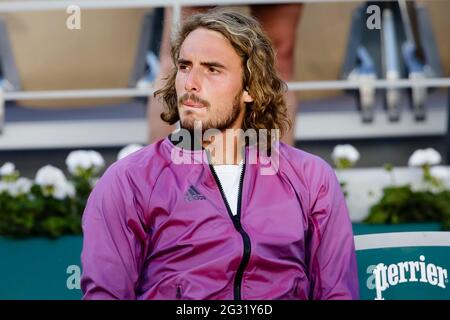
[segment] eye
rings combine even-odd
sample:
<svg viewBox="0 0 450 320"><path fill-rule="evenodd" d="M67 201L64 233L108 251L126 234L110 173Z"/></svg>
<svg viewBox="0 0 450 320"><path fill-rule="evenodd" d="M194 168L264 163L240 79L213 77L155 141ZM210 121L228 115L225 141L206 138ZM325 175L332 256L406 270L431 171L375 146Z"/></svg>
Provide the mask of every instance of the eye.
<svg viewBox="0 0 450 320"><path fill-rule="evenodd" d="M219 73L219 70L214 67L208 67L208 72L211 73Z"/></svg>
<svg viewBox="0 0 450 320"><path fill-rule="evenodd" d="M178 65L178 69L181 70L186 70L188 69L188 65L187 64L183 64L181 63L179 64Z"/></svg>

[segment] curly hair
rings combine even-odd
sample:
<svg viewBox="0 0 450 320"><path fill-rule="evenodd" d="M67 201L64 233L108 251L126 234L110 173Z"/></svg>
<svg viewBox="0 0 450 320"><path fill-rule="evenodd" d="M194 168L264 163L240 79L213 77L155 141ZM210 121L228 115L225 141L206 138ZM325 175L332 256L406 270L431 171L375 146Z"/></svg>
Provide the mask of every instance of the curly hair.
<svg viewBox="0 0 450 320"><path fill-rule="evenodd" d="M243 130L252 129L267 129L267 141L275 141L271 129L278 129L280 137L290 128L291 122L288 117L286 104L283 96L287 89L286 83L281 80L277 73L275 66L275 54L271 42L262 30L259 23L251 17L235 11L213 9L207 12L193 15L186 19L181 28L172 40L171 47L171 55L174 66L166 78L166 83L161 89L154 92L154 97L161 97L165 106L165 110L161 115L161 119L169 124L173 124L179 120L178 105L178 99L175 88L175 80L177 72L176 66L181 46L188 35L193 31L199 28L203 28L221 33L230 43L242 60L243 72L243 88L253 97L253 102L246 103L246 113L244 117ZM268 143L269 150L272 143Z"/></svg>

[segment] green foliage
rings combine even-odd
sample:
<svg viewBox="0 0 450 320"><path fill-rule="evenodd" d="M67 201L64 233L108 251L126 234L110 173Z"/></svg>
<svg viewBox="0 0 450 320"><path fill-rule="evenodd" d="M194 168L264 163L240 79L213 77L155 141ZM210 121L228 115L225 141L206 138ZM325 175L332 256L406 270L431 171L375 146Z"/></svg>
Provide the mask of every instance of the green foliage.
<svg viewBox="0 0 450 320"><path fill-rule="evenodd" d="M429 190L419 191L413 191L409 185L404 186L388 187L383 189L383 195L379 202L372 206L368 216L364 222L377 224L394 224L410 222L440 222L444 229L450 229L450 190L442 190L437 192L433 192Z"/></svg>
<svg viewBox="0 0 450 320"><path fill-rule="evenodd" d="M355 164L348 159L346 158L340 158L335 161L336 168L339 170L348 169L352 167Z"/></svg>
<svg viewBox="0 0 450 320"><path fill-rule="evenodd" d="M37 185L33 185L29 193L16 196L12 196L6 191L0 192L0 235L21 238L37 236L43 236L54 238L64 235L81 234L81 217L91 190L91 177L87 176L74 176L72 180L76 192L73 198L67 197L60 200L43 194L41 187Z"/></svg>

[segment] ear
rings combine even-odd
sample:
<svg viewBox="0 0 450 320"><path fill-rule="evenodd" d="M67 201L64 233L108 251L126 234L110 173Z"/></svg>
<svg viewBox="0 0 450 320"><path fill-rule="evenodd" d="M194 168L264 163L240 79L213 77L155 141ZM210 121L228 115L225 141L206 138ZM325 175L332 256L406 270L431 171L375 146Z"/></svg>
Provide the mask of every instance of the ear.
<svg viewBox="0 0 450 320"><path fill-rule="evenodd" d="M247 88L243 90L243 94L242 97L244 102L249 103L254 101L253 97L249 94L247 90L249 89Z"/></svg>

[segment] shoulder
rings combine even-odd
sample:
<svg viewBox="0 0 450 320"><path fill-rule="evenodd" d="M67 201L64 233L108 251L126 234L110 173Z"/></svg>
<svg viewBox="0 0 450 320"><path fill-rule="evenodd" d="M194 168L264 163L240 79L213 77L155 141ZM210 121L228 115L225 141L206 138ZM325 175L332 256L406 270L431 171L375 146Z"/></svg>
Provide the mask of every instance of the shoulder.
<svg viewBox="0 0 450 320"><path fill-rule="evenodd" d="M105 174L111 174L120 176L124 175L131 176L135 176L135 175L148 177L158 173L161 169L169 163L170 157L170 151L165 138L152 144L148 145L137 151L117 161L110 165Z"/></svg>
<svg viewBox="0 0 450 320"><path fill-rule="evenodd" d="M318 156L296 148L283 144L280 148L280 170L282 174L290 180L292 185L301 196L309 208L315 204L319 198L334 198L335 194L340 191L340 186L334 168L326 161Z"/></svg>
<svg viewBox="0 0 450 320"><path fill-rule="evenodd" d="M141 195L144 199L151 190L154 182L164 169L170 162L170 158L166 155L170 153L169 147L166 145L165 138L135 152L117 161L110 165L96 184L95 189L100 189L104 191L115 189L120 189L122 195L123 194L130 192L137 196Z"/></svg>
<svg viewBox="0 0 450 320"><path fill-rule="evenodd" d="M329 163L320 157L311 153L305 151L285 144L280 142L280 162L284 163L284 167L290 168L300 175L306 178L310 178L317 177L318 173L324 176L334 176L334 170Z"/></svg>

